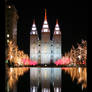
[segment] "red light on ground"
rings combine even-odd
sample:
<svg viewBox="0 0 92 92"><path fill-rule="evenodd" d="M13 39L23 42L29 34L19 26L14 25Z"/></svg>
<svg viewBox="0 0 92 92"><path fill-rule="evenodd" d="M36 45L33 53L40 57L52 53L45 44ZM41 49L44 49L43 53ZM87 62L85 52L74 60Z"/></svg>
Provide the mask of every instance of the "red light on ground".
<svg viewBox="0 0 92 92"><path fill-rule="evenodd" d="M82 64L86 64L86 62L84 60Z"/></svg>
<svg viewBox="0 0 92 92"><path fill-rule="evenodd" d="M63 58L56 61L55 64L58 65L66 65L70 63L70 58L66 57L63 57Z"/></svg>
<svg viewBox="0 0 92 92"><path fill-rule="evenodd" d="M33 61L29 59L22 59L23 64L26 65L37 65L37 62L35 61Z"/></svg>

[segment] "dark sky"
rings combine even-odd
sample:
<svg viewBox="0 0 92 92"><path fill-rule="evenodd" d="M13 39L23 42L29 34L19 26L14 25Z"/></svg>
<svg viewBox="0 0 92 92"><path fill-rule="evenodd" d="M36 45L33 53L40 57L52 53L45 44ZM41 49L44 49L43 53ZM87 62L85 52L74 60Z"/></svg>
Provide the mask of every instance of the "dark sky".
<svg viewBox="0 0 92 92"><path fill-rule="evenodd" d="M25 3L25 0L21 2L18 2L21 0L15 0L15 6L17 9L19 17L18 24L18 42L19 48L24 50L24 52L29 54L29 47L30 39L29 41L30 35L30 31L33 21L33 19L35 19L37 27L38 32L40 33L44 19L44 9L46 8L47 10L47 17L48 23L51 31L52 33L55 26L56 20L57 19L58 19L60 27L62 34L62 45L63 53L69 51L72 46L72 45L76 45L78 41L80 44L81 39L85 39L87 40L88 23L88 9L86 3L82 6L81 7L81 3L79 8L79 6L73 7L71 2L67 3L66 2L62 2L61 5L58 5L53 8L49 8L44 7L44 4L43 7L45 8L37 8L35 3L32 3L27 1ZM42 5L42 4L38 6L38 7ZM32 5L33 4L33 7Z"/></svg>

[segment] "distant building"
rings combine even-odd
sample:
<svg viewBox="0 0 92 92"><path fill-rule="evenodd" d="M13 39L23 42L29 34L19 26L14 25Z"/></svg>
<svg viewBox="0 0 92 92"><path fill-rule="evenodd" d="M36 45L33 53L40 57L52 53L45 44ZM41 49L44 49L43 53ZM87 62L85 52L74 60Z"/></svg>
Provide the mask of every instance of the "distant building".
<svg viewBox="0 0 92 92"><path fill-rule="evenodd" d="M35 21L33 21L32 29L30 33L30 58L31 60L35 60L38 61L39 64L47 64L54 63L56 60L61 59L62 55L61 42L61 32L59 27L58 20L56 20L56 23L53 36L52 40L50 40L50 31L49 26L47 20L46 9L45 12L45 17L42 28L41 33L41 40L39 40L39 38L36 26ZM54 62L51 62L52 61Z"/></svg>
<svg viewBox="0 0 92 92"><path fill-rule="evenodd" d="M5 10L5 27L6 31L5 31L6 45L10 40L14 40L17 45L17 22L19 17L18 16L16 8L12 5L6 5Z"/></svg>
<svg viewBox="0 0 92 92"><path fill-rule="evenodd" d="M16 43L14 44L17 44L17 22L19 17L16 9L14 5L7 3L9 1L7 0L7 2L5 2L5 41L6 55L7 58L7 50L8 44L10 40L14 40L12 41Z"/></svg>

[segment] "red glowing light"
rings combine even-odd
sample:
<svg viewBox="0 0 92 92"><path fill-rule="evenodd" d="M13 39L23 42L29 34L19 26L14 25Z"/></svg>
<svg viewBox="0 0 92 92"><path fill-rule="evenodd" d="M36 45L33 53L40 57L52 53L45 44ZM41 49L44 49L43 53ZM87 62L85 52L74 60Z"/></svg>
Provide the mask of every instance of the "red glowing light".
<svg viewBox="0 0 92 92"><path fill-rule="evenodd" d="M84 60L82 64L86 64L86 62Z"/></svg>
<svg viewBox="0 0 92 92"><path fill-rule="evenodd" d="M63 57L63 58L56 61L55 64L58 65L66 65L70 63L70 58L66 57Z"/></svg>
<svg viewBox="0 0 92 92"><path fill-rule="evenodd" d="M37 65L37 62L35 61L33 61L29 59L22 59L23 64L26 65Z"/></svg>

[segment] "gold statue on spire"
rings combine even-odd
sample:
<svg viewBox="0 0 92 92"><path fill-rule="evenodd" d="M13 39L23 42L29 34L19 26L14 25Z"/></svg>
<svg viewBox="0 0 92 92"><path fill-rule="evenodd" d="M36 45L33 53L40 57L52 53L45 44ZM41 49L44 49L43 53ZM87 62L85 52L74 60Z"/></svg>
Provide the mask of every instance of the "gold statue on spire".
<svg viewBox="0 0 92 92"><path fill-rule="evenodd" d="M33 21L33 24L35 24L35 18Z"/></svg>
<svg viewBox="0 0 92 92"><path fill-rule="evenodd" d="M58 24L58 19L56 19L56 24Z"/></svg>
<svg viewBox="0 0 92 92"><path fill-rule="evenodd" d="M47 20L46 8L45 11L45 20Z"/></svg>

